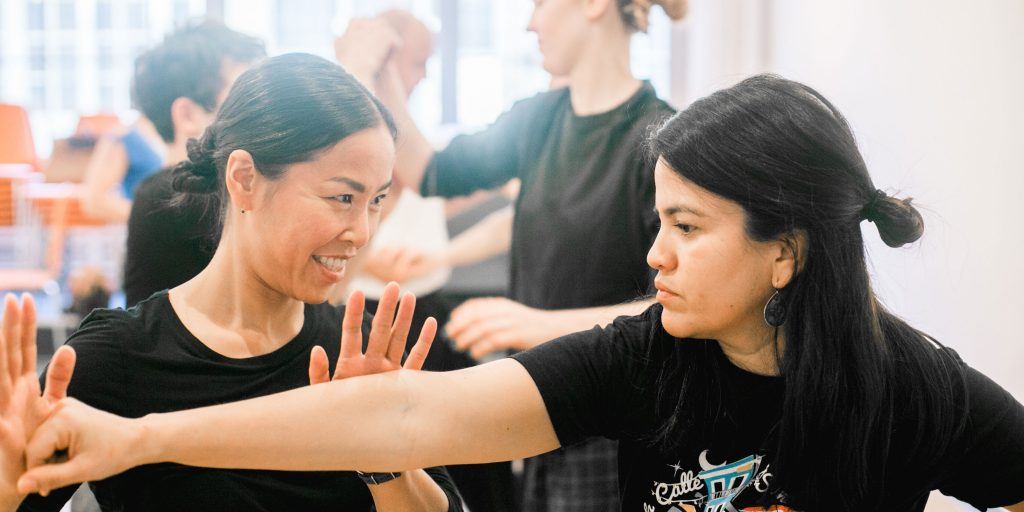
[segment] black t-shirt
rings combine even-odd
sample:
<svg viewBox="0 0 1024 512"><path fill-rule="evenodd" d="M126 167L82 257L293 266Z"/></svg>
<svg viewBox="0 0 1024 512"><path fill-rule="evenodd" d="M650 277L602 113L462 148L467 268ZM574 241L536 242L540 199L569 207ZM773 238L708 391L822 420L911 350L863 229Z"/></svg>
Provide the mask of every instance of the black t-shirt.
<svg viewBox="0 0 1024 512"><path fill-rule="evenodd" d="M516 203L511 249L511 298L528 306L546 309L577 308L616 304L648 293L651 275L645 257L656 233L657 217L654 212L653 160L643 146L650 129L672 114L672 108L658 98L650 84L646 83L628 100L611 111L591 116L578 116L573 112L568 89L547 92L517 103L483 132L456 137L446 148L435 155L427 169L421 188L424 195L459 196L478 190L497 187L516 177L523 183Z"/></svg>
<svg viewBox="0 0 1024 512"><path fill-rule="evenodd" d="M175 287L194 277L210 263L215 248L213 231L219 212L208 212L201 208L186 206L174 207L170 205L175 194L172 187L173 172L168 168L156 173L145 180L136 190L128 223L127 244L125 263L124 288L127 306L133 306L156 292Z"/></svg>
<svg viewBox="0 0 1024 512"><path fill-rule="evenodd" d="M244 359L229 358L215 352L192 335L175 314L166 293L160 293L128 310L94 310L67 342L77 352L77 364L68 394L92 406L129 418L237 401L307 386L309 355L314 344L324 347L333 368L338 356L343 310L326 304L305 306L303 327L293 340L271 353ZM212 469L165 463L138 467L90 485L103 511L153 510L196 511L371 510L373 502L367 486L353 472L301 472ZM71 496L74 486L54 491L46 499L34 494L24 501L20 511L58 511ZM461 499L443 467L426 470L448 496L451 511L462 511Z"/></svg>
<svg viewBox="0 0 1024 512"><path fill-rule="evenodd" d="M559 440L565 446L594 435L620 440L619 476L623 510L651 512L761 510L766 499L785 506L784 490L772 488L772 444L765 442L781 413L782 379L752 374L730 364L715 341L673 339L661 326L661 305L656 305L637 317L621 317L608 327L570 335L514 356L529 372L540 391ZM898 429L893 435L883 501L886 511L922 511L930 491L936 489L982 509L1024 502L1024 407L998 385L961 362L970 399L967 427L937 464L923 464L935 454L910 453L909 433ZM649 441L658 424L656 406L659 389L652 377L665 365L695 359L701 365L714 365L722 370L709 388L717 390L708 417L697 418L705 425L688 432L679 449L667 453ZM911 418L897 418L896 425L906 424Z"/></svg>

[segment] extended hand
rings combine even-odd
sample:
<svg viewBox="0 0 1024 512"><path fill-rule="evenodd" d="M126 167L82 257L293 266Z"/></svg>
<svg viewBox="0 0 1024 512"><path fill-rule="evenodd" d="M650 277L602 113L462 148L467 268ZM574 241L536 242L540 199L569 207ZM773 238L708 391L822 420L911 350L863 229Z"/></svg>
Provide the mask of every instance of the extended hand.
<svg viewBox="0 0 1024 512"><path fill-rule="evenodd" d="M23 295L20 304L12 294L5 296L2 326L0 330L0 500L6 505L19 502L24 496L16 491L16 482L25 470L25 451L28 440L40 425L53 411L58 401L64 397L71 378L75 362L75 352L69 347L62 347L55 353L47 373L46 395L40 396L39 382L36 372L36 318L34 302L30 295Z"/></svg>
<svg viewBox="0 0 1024 512"><path fill-rule="evenodd" d="M400 291L397 283L389 283L385 288L373 320L365 355L362 351L362 323L365 298L362 292L356 291L351 294L346 305L343 321L340 354L332 380L338 380L355 376L368 375L401 369L419 370L423 364L436 333L437 323L432 317L426 321L415 344L403 365L401 361L405 348L415 307L415 296L407 292L398 303ZM309 375L311 384L323 383L331 379L328 369L329 365L326 353L322 347L316 346L311 353Z"/></svg>
<svg viewBox="0 0 1024 512"><path fill-rule="evenodd" d="M446 332L455 342L456 347L460 350L469 350L471 357L479 358L496 351L511 349L524 350L540 344L558 336L559 332L556 320L551 312L528 307L508 299L495 297L468 300L453 311L446 326Z"/></svg>

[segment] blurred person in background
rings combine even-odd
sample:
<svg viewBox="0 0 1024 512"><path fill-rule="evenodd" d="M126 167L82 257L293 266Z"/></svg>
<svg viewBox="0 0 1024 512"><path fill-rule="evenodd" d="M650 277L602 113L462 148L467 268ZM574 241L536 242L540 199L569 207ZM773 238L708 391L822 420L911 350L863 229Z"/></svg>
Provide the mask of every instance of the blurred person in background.
<svg viewBox="0 0 1024 512"><path fill-rule="evenodd" d="M162 155L164 142L151 123L143 116L132 126L117 134L104 134L97 139L83 178L82 208L84 212L91 217L112 223L123 223L128 220L135 191L144 180L164 166L164 159Z"/></svg>
<svg viewBox="0 0 1024 512"><path fill-rule="evenodd" d="M187 158L186 143L190 139L199 137L211 122L235 79L249 66L266 56L263 41L232 30L218 22L203 20L171 33L158 45L138 57L135 65L134 98L141 111L152 123L166 144L165 168L143 181L136 191L128 224L124 285L127 306L132 306L156 292L177 286L199 273L210 261L216 244L215 213L169 206L173 197L171 167Z"/></svg>
<svg viewBox="0 0 1024 512"><path fill-rule="evenodd" d="M653 160L646 157L641 145L649 129L672 114L672 108L658 97L650 84L634 77L629 63L632 34L645 30L652 3L661 6L672 19L680 19L686 11L686 0L546 0L536 2L528 29L537 34L544 67L552 76L568 76L568 87L520 101L482 132L455 137L445 149L436 152L418 129L408 111L397 63L391 58L402 40L384 24L354 23L337 44L344 67L374 90L395 114L400 130L396 175L403 183L419 187L423 195L460 196L482 189L494 189L517 177L522 183L516 202L511 242L511 297L473 299L454 310L445 328L448 335L475 356L533 347L553 338L643 311L651 302L626 303L649 292L652 278L644 256L656 233L657 218L653 209ZM532 511L585 512L619 510L615 442L597 438L525 461L523 508Z"/></svg>

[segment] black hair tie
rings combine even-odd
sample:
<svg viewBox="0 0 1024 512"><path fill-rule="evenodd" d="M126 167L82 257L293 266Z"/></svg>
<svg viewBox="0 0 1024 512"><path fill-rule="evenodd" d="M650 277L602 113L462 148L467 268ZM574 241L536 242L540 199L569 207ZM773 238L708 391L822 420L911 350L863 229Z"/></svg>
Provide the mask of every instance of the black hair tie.
<svg viewBox="0 0 1024 512"><path fill-rule="evenodd" d="M878 206L880 202L888 199L888 194L881 189L877 189L872 196L862 209L862 217L869 222L875 222L878 217Z"/></svg>

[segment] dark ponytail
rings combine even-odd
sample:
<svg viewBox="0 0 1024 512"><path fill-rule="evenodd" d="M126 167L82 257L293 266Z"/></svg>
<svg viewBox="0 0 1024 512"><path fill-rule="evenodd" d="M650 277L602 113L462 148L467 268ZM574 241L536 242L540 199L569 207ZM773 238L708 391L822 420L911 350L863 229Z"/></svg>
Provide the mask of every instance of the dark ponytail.
<svg viewBox="0 0 1024 512"><path fill-rule="evenodd" d="M269 179L279 179L290 164L307 161L358 131L384 124L394 138L397 133L393 119L383 104L352 76L336 64L310 54L292 53L270 58L243 73L235 83L213 122L199 139L190 139L187 144L188 158L173 169L173 187L177 194L171 205L199 210L217 216L212 237L216 241L221 231L226 201L225 172L229 155L236 150L245 150L251 155L257 172Z"/></svg>
<svg viewBox="0 0 1024 512"><path fill-rule="evenodd" d="M784 386L782 410L765 447L771 454L773 483L790 497L790 506L805 510L881 510L894 430L909 433L914 445L907 447L927 465L930 457L940 457L963 426L964 382L959 365L947 351L938 349L928 338L885 309L871 289L860 222L872 221L886 244L896 248L920 239L924 221L909 199L898 199L876 190L846 120L823 96L803 84L762 74L699 100L667 121L651 138L651 149L685 180L743 207L748 237L758 241L779 240L798 233L806 236L806 250L797 275L785 289L786 322L777 335L777 359ZM673 446L695 429L714 427L700 423L717 417L716 395L721 378L718 367L681 361L666 363L659 371L659 414L662 423L653 440L664 448ZM911 418L910 425L897 423L897 418ZM896 403L896 396L909 398Z"/></svg>

